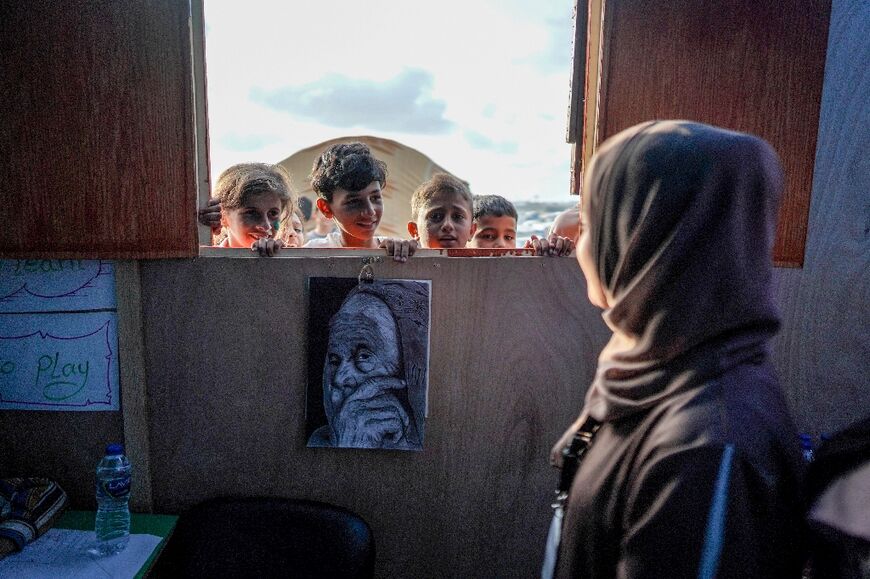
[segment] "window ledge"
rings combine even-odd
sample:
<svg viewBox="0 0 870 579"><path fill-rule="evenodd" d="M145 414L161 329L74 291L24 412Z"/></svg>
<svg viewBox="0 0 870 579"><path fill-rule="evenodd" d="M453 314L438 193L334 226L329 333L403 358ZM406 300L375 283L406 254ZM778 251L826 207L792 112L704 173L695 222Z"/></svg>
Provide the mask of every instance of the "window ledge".
<svg viewBox="0 0 870 579"><path fill-rule="evenodd" d="M520 248L512 249L487 249L464 248L460 249L418 249L413 259L436 257L467 257L484 258L514 256L512 257L534 257L533 250ZM378 249L322 248L282 248L276 258L319 258L342 257L368 257L385 256L385 250ZM200 246L200 257L257 258L257 254L248 249L240 248L225 248L209 246ZM573 258L573 254L567 257Z"/></svg>

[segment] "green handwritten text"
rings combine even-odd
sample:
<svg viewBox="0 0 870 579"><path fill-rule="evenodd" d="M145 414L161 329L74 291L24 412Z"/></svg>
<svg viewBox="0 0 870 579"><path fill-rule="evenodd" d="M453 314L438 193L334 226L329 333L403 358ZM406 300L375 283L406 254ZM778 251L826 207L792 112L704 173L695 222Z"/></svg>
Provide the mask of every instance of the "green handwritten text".
<svg viewBox="0 0 870 579"><path fill-rule="evenodd" d="M46 399L54 401L65 400L79 393L86 386L89 373L89 361L80 362L78 361L61 363L59 351L52 354L41 355L38 362L36 381L38 387L43 381L47 381L43 387L43 394Z"/></svg>

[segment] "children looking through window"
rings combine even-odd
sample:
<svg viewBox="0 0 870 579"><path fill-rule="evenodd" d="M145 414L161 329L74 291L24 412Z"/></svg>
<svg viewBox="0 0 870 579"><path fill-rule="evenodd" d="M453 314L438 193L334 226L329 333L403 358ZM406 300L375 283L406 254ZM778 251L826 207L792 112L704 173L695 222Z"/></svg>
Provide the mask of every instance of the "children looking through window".
<svg viewBox="0 0 870 579"><path fill-rule="evenodd" d="M480 248L516 248L517 212L511 201L496 195L472 196L467 183L448 173L438 173L417 188L410 199L411 219L407 225L411 240L377 237L376 233L384 211L383 191L386 186L387 167L384 162L374 157L366 144L355 142L335 144L329 147L315 160L310 177L313 190L317 193L316 212L325 221L322 236L313 230L305 243L304 219L297 209L296 195L291 191L289 176L281 166L262 163L244 163L232 166L221 174L215 187L214 196L199 213L199 222L210 227L217 236L216 245L223 247L247 247L265 256L272 256L283 247L384 249L398 261L406 261L420 246L433 249ZM523 247L534 249L535 255L568 255L575 245L571 239L550 234L547 238L532 237ZM329 233L329 222L336 228Z"/></svg>
<svg viewBox="0 0 870 579"><path fill-rule="evenodd" d="M284 219L279 230L278 236L284 247L293 248L302 247L305 243L304 222L304 216L298 208Z"/></svg>
<svg viewBox="0 0 870 579"><path fill-rule="evenodd" d="M473 209L472 196L466 183L451 175L444 173L438 173L415 190L411 199L411 209L412 219L408 224L408 230L413 239L417 240L422 247L439 249L464 248L474 233L476 227L472 219Z"/></svg>
<svg viewBox="0 0 870 579"><path fill-rule="evenodd" d="M473 218L475 226L475 231L469 245L474 248L511 249L516 247L516 235L518 216L515 205L500 195L478 195L474 197L473 210ZM545 238L539 238L533 235L523 248L534 249L535 255L544 256L560 256L569 255L574 249L574 241L559 235L551 234Z"/></svg>
<svg viewBox="0 0 870 579"><path fill-rule="evenodd" d="M216 237L216 246L223 247L256 249L277 235L282 222L288 221L296 207L295 196L291 188L289 176L286 171L278 165L263 163L240 163L227 168L218 178L209 204L199 212L200 222L210 226Z"/></svg>
<svg viewBox="0 0 870 579"><path fill-rule="evenodd" d="M486 248L507 249L516 247L516 234L518 215L514 205L503 197L496 195L475 195L474 200L474 207L473 218L476 225L476 231L469 245L474 248Z"/></svg>
<svg viewBox="0 0 870 579"><path fill-rule="evenodd" d="M404 262L415 253L417 242L390 238L378 238L375 234L383 213L383 200L382 191L386 184L386 164L372 156L368 146L361 142L346 144L335 144L326 149L315 161L311 176L312 187L318 196L316 206L322 214L336 223L337 230L320 239L312 239L304 247L361 248L383 248L398 261Z"/></svg>

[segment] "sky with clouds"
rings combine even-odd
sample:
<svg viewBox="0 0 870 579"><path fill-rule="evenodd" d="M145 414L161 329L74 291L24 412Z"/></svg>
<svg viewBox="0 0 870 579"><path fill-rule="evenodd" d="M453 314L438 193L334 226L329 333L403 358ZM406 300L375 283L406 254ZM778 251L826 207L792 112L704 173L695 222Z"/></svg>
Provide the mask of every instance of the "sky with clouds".
<svg viewBox="0 0 870 579"><path fill-rule="evenodd" d="M571 61L572 0L395 0L247 1L205 0L208 103L212 179L230 164L246 161L278 161L304 148L335 137L366 134L395 140L417 149L470 184L474 193L497 193L514 200L569 200L570 145L565 142Z"/></svg>

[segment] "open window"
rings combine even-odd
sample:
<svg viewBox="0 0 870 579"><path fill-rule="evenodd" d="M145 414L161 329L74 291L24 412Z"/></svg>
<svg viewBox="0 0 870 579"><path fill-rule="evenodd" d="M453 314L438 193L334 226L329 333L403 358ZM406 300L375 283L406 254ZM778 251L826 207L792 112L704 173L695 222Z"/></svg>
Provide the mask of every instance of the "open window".
<svg viewBox="0 0 870 579"><path fill-rule="evenodd" d="M100 0L72 10L43 3L14 3L4 7L0 21L0 49L4 55L0 140L5 156L0 177L0 252L4 257L101 258L159 258L196 256L209 231L197 231L195 209L210 190L202 0L189 3L159 0L133 7ZM571 172L574 192L579 192L583 169L597 144L624 128L650 118L689 118L757 134L771 142L783 160L787 180L773 259L780 265L801 266L804 252L831 4L829 0L774 2L735 1L726 3L607 0L577 0L568 140L574 144L573 162L557 158L564 184L537 182L536 187L566 192ZM496 97L528 88L519 73L529 62L493 51L478 75L467 78L465 105L477 103L476 115L499 114L474 96ZM514 177L542 167L523 145L496 131L471 131L456 121L462 139L490 152L514 150L528 161L522 166L502 165L494 171ZM413 93L442 122L445 118L430 77L385 70L380 85L402 83L431 91L425 95ZM529 59L570 57L569 43L545 33L518 41ZM486 11L444 23L458 37L473 37L485 20L489 30L511 24ZM565 89L560 76L536 88L565 107ZM528 99L509 113L515 124L542 112ZM337 37L349 57L376 62L376 54L361 53L351 38ZM442 49L489 50L488 43L444 41ZM413 26L395 41L393 50L408 50L415 39ZM263 87L258 96L262 102L288 97L276 87ZM435 154L431 157L464 179L466 171ZM318 35L317 28L295 23L294 35ZM473 192L505 192L472 181ZM533 145L560 141L538 133ZM286 150L265 160L278 160L294 152ZM553 124L564 134L563 114ZM303 107L305 99L296 91L296 104ZM330 88L303 83L310 90ZM406 3L396 10L417 10ZM477 28L465 24L477 16ZM212 158L219 168L227 162ZM456 62L463 54L450 52Z"/></svg>
<svg viewBox="0 0 870 579"><path fill-rule="evenodd" d="M274 7L268 20L253 6L205 4L211 174L213 185L221 171L236 163L254 160L280 164L290 172L294 190L313 201L317 198L308 179L313 160L331 143L363 140L388 167L383 214L376 236L409 238L410 196L416 187L436 172L444 171L468 182L473 194L501 194L515 203L519 214L518 242L532 234L544 236L556 215L577 201L569 196L570 147L564 141L566 100L571 58L572 7L570 0L547 7L476 0L455 11L448 5L393 4L342 5L339 10L314 4ZM203 248L202 255L229 255L228 251ZM201 228L200 243L209 242L209 230ZM314 253L281 251L281 255L310 256ZM471 41L486 30L486 42ZM321 22L324 27L309 27L303 23ZM370 31L366 23L379 24Z"/></svg>

